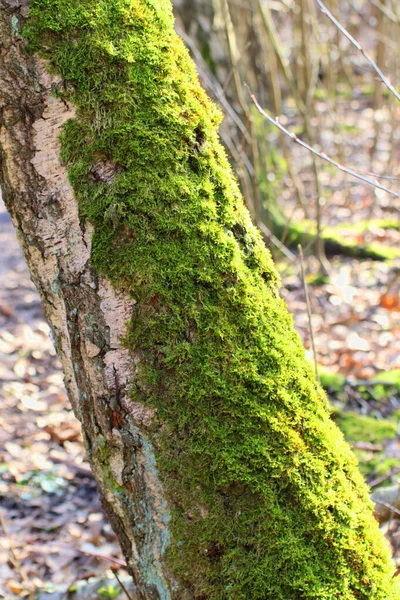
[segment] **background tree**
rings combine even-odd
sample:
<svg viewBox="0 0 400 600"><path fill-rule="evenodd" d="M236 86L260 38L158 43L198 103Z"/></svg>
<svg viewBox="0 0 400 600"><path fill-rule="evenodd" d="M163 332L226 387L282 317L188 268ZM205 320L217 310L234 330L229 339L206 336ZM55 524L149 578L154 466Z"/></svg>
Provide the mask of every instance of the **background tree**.
<svg viewBox="0 0 400 600"><path fill-rule="evenodd" d="M396 599L388 550L372 517L369 496L347 445L329 417L324 396L304 358L303 349L277 290L278 278L270 256L247 213L217 136L220 116L198 84L193 65L174 30L170 1L134 0L93 1L33 0L29 3L0 0L1 185L34 280L39 289L64 368L66 385L76 414L81 421L88 454L108 514L142 598L240 599L291 598Z"/></svg>

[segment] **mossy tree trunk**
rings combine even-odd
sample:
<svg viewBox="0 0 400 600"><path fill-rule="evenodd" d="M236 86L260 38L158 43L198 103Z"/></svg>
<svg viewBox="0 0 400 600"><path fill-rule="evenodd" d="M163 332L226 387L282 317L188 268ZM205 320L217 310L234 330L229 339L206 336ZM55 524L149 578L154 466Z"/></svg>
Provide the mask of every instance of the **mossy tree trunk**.
<svg viewBox="0 0 400 600"><path fill-rule="evenodd" d="M368 494L349 449L329 417L326 400L305 360L303 349L277 290L278 278L269 254L249 218L216 132L221 117L198 84L194 67L174 30L170 0L0 0L0 174L4 197L52 328L74 411L81 422L89 459L100 487L103 504L117 534L141 599L176 600L354 599L385 600L398 598L388 549L373 518Z"/></svg>

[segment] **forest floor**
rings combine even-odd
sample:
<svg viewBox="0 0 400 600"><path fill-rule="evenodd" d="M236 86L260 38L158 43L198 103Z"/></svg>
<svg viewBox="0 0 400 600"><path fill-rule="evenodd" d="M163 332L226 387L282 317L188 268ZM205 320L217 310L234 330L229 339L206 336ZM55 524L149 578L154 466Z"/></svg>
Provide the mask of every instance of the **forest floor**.
<svg viewBox="0 0 400 600"><path fill-rule="evenodd" d="M120 569L119 576L125 579L123 561L116 539L102 512L95 483L86 460L78 425L65 394L60 365L49 337L49 329L43 318L39 297L30 279L9 218L2 204L0 210L0 244L2 255L0 266L0 474L1 528L8 530L0 539L0 597L7 599L36 596L43 600L126 598L110 568ZM309 286L315 348L322 379L334 406L334 416L356 451L362 468L371 487L397 483L400 471L400 444L398 434L400 411L400 257L385 261L337 256L331 258L329 280L315 277L319 267L313 254L306 256L306 276ZM394 211L386 196L362 186L345 187L342 174L321 175L329 200L325 208L325 221L338 226L348 223L369 222L368 228L338 233L342 239L347 236L357 247L373 243L394 248L400 240L398 226L382 227L382 219L393 219ZM298 264L280 261L278 265L283 282L282 295L286 300L311 362L313 357L304 288ZM392 546L395 559L400 568L400 522L395 513L382 527ZM296 210L293 190L283 177L282 197L293 222L305 217ZM311 167L297 148L292 152L297 165L303 165L300 175L307 182ZM384 380L380 387L371 383L376 375ZM367 162L358 151L357 160L361 167ZM359 122L352 140L363 129ZM379 156L384 156L386 140L382 138L383 149Z"/></svg>
<svg viewBox="0 0 400 600"><path fill-rule="evenodd" d="M1 205L0 212L0 246L2 251L0 270L0 492L2 527L7 529L7 535L0 536L0 598L32 597L35 591L42 600L125 598L109 566L121 568L123 561L116 539L101 509L95 483L86 460L79 428L65 393L59 360L56 356L41 309L40 299L30 279L9 217ZM333 261L330 283L311 287L314 333L319 363L332 372L342 373L346 378L337 394L333 381L330 391L334 403L341 408L347 403L355 413L383 419L397 417L400 409L400 396L394 388L382 403L354 387L353 382L399 366L398 313L381 305L381 291L390 276L390 269L383 263L340 258ZM283 292L294 315L295 324L306 345L311 346L304 292L301 281L296 275L287 275ZM364 452L363 440L368 443L366 463L374 458L378 449L381 456L389 442L396 442L397 425L378 439L363 429L354 444ZM395 518L384 525L400 565L400 535L399 522ZM389 461L389 477L394 480L397 466ZM381 471L371 473L375 480Z"/></svg>
<svg viewBox="0 0 400 600"><path fill-rule="evenodd" d="M64 600L68 591L79 590L72 597L87 600L91 598L125 598L109 567L124 565L116 538L102 512L96 485L86 460L79 425L73 414L64 389L61 366L49 336L49 328L43 317L39 295L31 281L9 217L1 203L0 212L0 244L2 255L0 264L0 496L2 521L0 527L8 531L0 533L0 598L32 597L40 589L45 600Z"/></svg>
<svg viewBox="0 0 400 600"><path fill-rule="evenodd" d="M372 377L379 372L400 368L400 196L396 197L364 183L319 160L317 164L321 197L321 226L327 252L342 244L342 255L329 257L329 280L318 277L319 265L315 257L315 251L299 233L297 241L302 243L306 257L306 278L309 284L312 320L315 337L318 363L327 369L360 379ZM335 122L328 124L332 117L329 103L326 98L316 102L313 125L318 139L317 148L346 166L399 193L400 169L400 131L391 129L390 121L393 115L387 108L375 113L370 107L370 95L360 79L360 87L353 86L351 97L339 93L335 109ZM291 180L284 174L277 186L278 201L285 215L286 243L290 242L290 230L293 225L297 231L315 228L317 208L315 179L311 162L311 154L297 145L289 142L293 162L304 185L307 198L306 215L303 207L298 204ZM284 288L283 293L306 348L311 348L311 339L299 262L292 263L279 261L279 267ZM287 118L287 127L294 132L299 125L298 118ZM361 260L347 255L369 254ZM373 253L382 255L382 260L373 260ZM382 174L375 178L371 173Z"/></svg>

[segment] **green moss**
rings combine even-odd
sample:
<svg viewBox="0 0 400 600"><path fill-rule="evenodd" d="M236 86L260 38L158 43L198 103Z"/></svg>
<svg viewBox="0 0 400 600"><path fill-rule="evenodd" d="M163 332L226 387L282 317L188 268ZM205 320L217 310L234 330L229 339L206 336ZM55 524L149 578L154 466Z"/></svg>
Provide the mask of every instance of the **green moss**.
<svg viewBox="0 0 400 600"><path fill-rule="evenodd" d="M338 126L339 131L342 131L348 133L352 133L356 135L358 135L362 133L364 131L360 128L353 124L349 124L343 123Z"/></svg>
<svg viewBox="0 0 400 600"><path fill-rule="evenodd" d="M336 226L329 227L325 227L322 233L322 238L325 244L327 253L332 254L341 254L358 258L369 258L386 261L392 260L400 256L400 250L392 246L378 242L373 242L368 244L362 245L357 241L352 241L351 236L355 237L366 232L371 229L398 229L399 225L398 221L390 219L372 219L353 224L340 224ZM304 220L290 225L287 231L286 244L296 248L298 244L306 245L314 239L316 234L316 227L315 222L308 220ZM279 236L286 230L286 226L283 222L277 221L274 224L275 235ZM346 233L349 239L345 239Z"/></svg>
<svg viewBox="0 0 400 600"><path fill-rule="evenodd" d="M377 476L387 474L392 470L400 466L400 460L392 457L393 458L382 458L376 466L374 472ZM382 485L385 485L385 481L382 481Z"/></svg>
<svg viewBox="0 0 400 600"><path fill-rule="evenodd" d="M377 382L383 382L386 384L391 384L396 389L399 394L400 392L400 369L393 369L393 370L382 372L372 378L372 381ZM390 385L386 387L386 392L391 392ZM384 386L379 386L382 387Z"/></svg>
<svg viewBox="0 0 400 600"><path fill-rule="evenodd" d="M152 434L158 450L157 461L171 512L172 541L166 559L182 590L173 597L214 600L291 600L298 599L387 600L396 597L391 578L393 570L387 547L371 515L371 503L352 454L336 426L330 421L326 399L305 359L303 348L277 290L278 278L271 257L252 224L217 136L220 115L200 87L191 60L174 31L170 0L30 0L31 15L25 31L33 50L38 48L66 83L57 92L77 107L77 118L66 123L61 136L63 156L83 217L94 225L92 261L96 269L137 300L125 345L141 357L133 397L158 408L159 425ZM99 163L114 167L114 177L104 181L99 173Z"/></svg>
<svg viewBox="0 0 400 600"><path fill-rule="evenodd" d="M95 447L95 451L91 451L91 459L99 461L98 472L101 472L104 485L108 487L106 488L115 494L120 495L124 493L124 488L116 481L111 469L110 462L111 453L106 441L105 438L99 436L96 440L91 440Z"/></svg>
<svg viewBox="0 0 400 600"><path fill-rule="evenodd" d="M400 369L394 369L389 371L384 371L378 374L366 381L360 381L356 387L360 393L365 393L368 398L369 389L373 389L374 398L383 400L389 396L392 395L394 390L398 393L400 393ZM327 391L342 392L346 383L346 379L342 374L323 370L319 366L319 377L322 387Z"/></svg>
<svg viewBox="0 0 400 600"><path fill-rule="evenodd" d="M346 378L342 375L338 373L331 372L320 370L319 373L320 382L324 389L328 391L328 390L332 390L335 392L341 392L344 388L346 382Z"/></svg>
<svg viewBox="0 0 400 600"><path fill-rule="evenodd" d="M311 273L306 275L306 281L308 285L320 286L321 285L328 284L329 282L329 276L316 273Z"/></svg>
<svg viewBox="0 0 400 600"><path fill-rule="evenodd" d="M359 441L380 444L384 439L391 438L395 438L397 433L397 424L391 421L384 419L377 419L349 411L347 412L342 412L336 417L336 421L348 441L355 442Z"/></svg>
<svg viewBox="0 0 400 600"><path fill-rule="evenodd" d="M369 443L379 446L386 440L396 439L398 426L394 420L388 419L378 419L358 414L350 411L346 412L336 411L334 415L334 419L344 434L347 441L354 443L358 442ZM400 467L400 460L395 458L387 458L384 451L373 451L355 448L355 454L359 462L361 472L365 475L369 475L373 473L375 477L388 473L395 467Z"/></svg>

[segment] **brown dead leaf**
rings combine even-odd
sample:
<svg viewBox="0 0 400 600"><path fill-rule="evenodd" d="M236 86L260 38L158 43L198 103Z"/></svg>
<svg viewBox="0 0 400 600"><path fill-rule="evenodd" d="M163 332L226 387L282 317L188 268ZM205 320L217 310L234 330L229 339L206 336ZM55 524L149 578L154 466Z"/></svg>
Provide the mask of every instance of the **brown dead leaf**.
<svg viewBox="0 0 400 600"><path fill-rule="evenodd" d="M44 429L50 436L51 440L56 442L57 444L62 445L68 441L75 441L80 439L80 430L76 427L71 427L67 425L63 426L63 425L57 427L51 425L47 425Z"/></svg>
<svg viewBox="0 0 400 600"><path fill-rule="evenodd" d="M24 585L17 581L13 579L8 581L8 586L12 593L18 595L20 595L22 591L23 592L25 588Z"/></svg>
<svg viewBox="0 0 400 600"><path fill-rule="evenodd" d="M8 303L4 301L0 301L0 314L8 318L15 318L16 314L12 306Z"/></svg>
<svg viewBox="0 0 400 600"><path fill-rule="evenodd" d="M389 293L381 295L380 300L380 306L381 306L386 309L392 311L396 311L400 310L400 298L399 294L395 293Z"/></svg>

